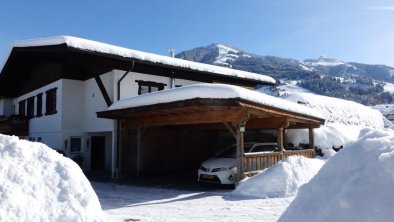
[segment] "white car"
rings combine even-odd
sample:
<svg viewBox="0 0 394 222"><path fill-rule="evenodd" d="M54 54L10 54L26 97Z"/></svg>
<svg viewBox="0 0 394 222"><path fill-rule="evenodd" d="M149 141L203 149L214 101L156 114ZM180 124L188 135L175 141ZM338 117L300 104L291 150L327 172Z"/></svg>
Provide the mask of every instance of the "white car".
<svg viewBox="0 0 394 222"><path fill-rule="evenodd" d="M213 157L202 163L198 171L198 182L203 182L225 184L234 184L237 170L236 165L236 146L235 144L220 152ZM244 143L244 153L265 152L270 152L279 151L276 143L258 143L255 142L251 143Z"/></svg>

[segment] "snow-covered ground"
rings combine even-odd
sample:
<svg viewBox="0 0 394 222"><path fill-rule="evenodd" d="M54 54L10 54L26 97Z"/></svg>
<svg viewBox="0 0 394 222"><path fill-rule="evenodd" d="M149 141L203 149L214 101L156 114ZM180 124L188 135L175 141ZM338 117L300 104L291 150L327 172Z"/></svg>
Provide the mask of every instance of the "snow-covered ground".
<svg viewBox="0 0 394 222"><path fill-rule="evenodd" d="M103 209L106 214L109 221L203 221L230 221L239 222L243 221L247 222L254 221L269 222L276 221L283 212L293 200L294 196L282 198L273 198L269 199L251 198L242 197L233 195L230 190L218 190L201 192L170 189L155 188L117 185L108 183L93 183L93 186L100 200Z"/></svg>
<svg viewBox="0 0 394 222"><path fill-rule="evenodd" d="M94 183L93 185L100 200L103 208L110 220L115 221L135 220L148 221L268 221L276 221L293 199L299 187L307 182L319 171L320 167L324 165L325 161L317 159L313 159L297 156L292 156L271 167L259 174L249 179L244 179L235 191L229 190L214 190L210 187L205 191L201 192L178 189L172 189L154 188L135 186L126 186L104 183Z"/></svg>

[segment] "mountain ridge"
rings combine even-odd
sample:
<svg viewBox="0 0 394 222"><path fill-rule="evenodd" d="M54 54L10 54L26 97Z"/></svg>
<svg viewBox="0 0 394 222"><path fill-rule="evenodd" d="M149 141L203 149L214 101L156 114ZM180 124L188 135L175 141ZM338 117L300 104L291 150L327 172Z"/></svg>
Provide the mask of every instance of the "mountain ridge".
<svg viewBox="0 0 394 222"><path fill-rule="evenodd" d="M352 100L367 105L374 105L380 103L390 103L394 101L394 96L389 92L384 91L385 82L394 83L394 68L386 65L380 65L366 64L355 62L347 62L325 56L321 56L316 59L310 59L300 60L275 56L259 55L247 52L241 49L226 44L218 43L213 43L207 46L198 47L178 53L175 57L187 60L216 65L262 74L270 76L278 80L278 82L285 82L282 80L294 80L299 85L315 93L339 98Z"/></svg>

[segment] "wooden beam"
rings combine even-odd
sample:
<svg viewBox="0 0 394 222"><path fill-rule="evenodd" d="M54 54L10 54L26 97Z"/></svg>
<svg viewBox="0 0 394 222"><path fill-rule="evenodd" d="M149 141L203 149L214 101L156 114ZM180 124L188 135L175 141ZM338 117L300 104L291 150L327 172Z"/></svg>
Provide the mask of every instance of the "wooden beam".
<svg viewBox="0 0 394 222"><path fill-rule="evenodd" d="M96 76L95 79L97 84L104 99L108 107L112 105L112 102L110 98L100 77L101 76Z"/></svg>
<svg viewBox="0 0 394 222"><path fill-rule="evenodd" d="M246 113L241 109L233 110L235 109L229 109L227 110L217 110L213 111L199 112L184 114L180 114L157 116L152 116L138 117L134 118L132 117L127 119L126 126L129 127L154 126L165 125L179 125L192 124L215 123L228 122L235 123L239 122L245 119Z"/></svg>
<svg viewBox="0 0 394 222"><path fill-rule="evenodd" d="M228 130L234 138L235 140L237 137L237 135L233 128L232 128L231 124L227 123L228 122L223 122L223 123Z"/></svg>
<svg viewBox="0 0 394 222"><path fill-rule="evenodd" d="M236 135L237 133L236 140L237 147L236 156L236 161L237 171L236 180L236 184L243 179L245 175L244 172L244 134L243 130L245 129L245 125L243 124L238 124L236 128Z"/></svg>
<svg viewBox="0 0 394 222"><path fill-rule="evenodd" d="M283 116L301 121L314 122L319 122L324 125L324 119L322 119L302 114L280 109L275 107L259 104L244 100L241 99L240 104L241 106L249 108L255 110L254 112L255 114L257 109L261 111L263 116L267 113L271 115L279 116Z"/></svg>
<svg viewBox="0 0 394 222"><path fill-rule="evenodd" d="M271 117L269 118L259 118L249 119L246 124L246 127L249 129L271 129L283 127L281 128L287 128L288 126L288 122L286 117Z"/></svg>
<svg viewBox="0 0 394 222"><path fill-rule="evenodd" d="M290 125L286 128L291 129L302 129L315 128L319 128L320 126L320 124L318 123L304 123L300 124Z"/></svg>

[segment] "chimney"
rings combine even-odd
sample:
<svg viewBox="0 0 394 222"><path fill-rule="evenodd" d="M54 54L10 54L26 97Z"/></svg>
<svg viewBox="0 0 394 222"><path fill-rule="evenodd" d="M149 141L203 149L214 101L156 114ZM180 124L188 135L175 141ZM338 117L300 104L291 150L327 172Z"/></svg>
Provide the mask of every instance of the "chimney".
<svg viewBox="0 0 394 222"><path fill-rule="evenodd" d="M173 57L174 59L175 55L175 49L171 49L169 50L170 56L171 57Z"/></svg>

